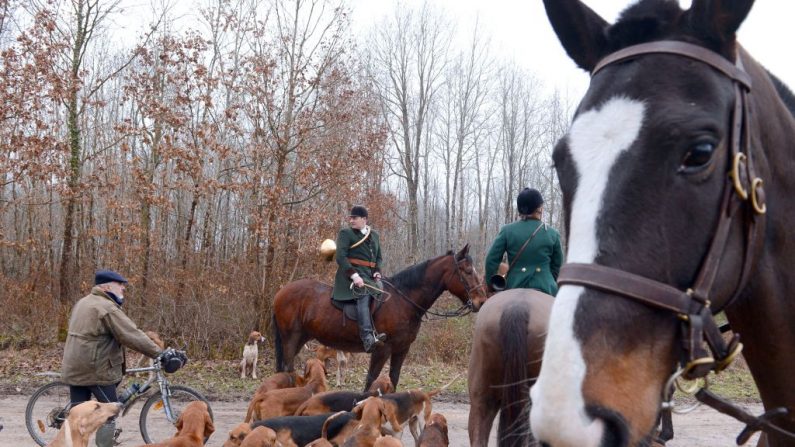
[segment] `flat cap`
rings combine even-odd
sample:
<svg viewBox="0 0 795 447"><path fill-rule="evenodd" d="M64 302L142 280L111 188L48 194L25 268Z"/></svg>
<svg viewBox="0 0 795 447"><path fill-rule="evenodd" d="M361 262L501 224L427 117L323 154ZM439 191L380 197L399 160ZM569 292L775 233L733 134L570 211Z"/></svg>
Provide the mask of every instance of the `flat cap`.
<svg viewBox="0 0 795 447"><path fill-rule="evenodd" d="M122 275L114 271L110 270L98 270L95 274L95 285L103 284L110 282L117 282L125 284L129 282L122 276Z"/></svg>

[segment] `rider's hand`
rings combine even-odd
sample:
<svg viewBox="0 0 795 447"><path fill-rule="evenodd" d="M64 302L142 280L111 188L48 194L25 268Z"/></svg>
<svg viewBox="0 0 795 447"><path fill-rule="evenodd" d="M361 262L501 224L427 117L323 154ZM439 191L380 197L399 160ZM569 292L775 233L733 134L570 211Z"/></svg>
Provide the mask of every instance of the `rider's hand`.
<svg viewBox="0 0 795 447"><path fill-rule="evenodd" d="M375 272L377 273L374 273L373 277L375 280L379 280L383 277L382 276L380 272Z"/></svg>
<svg viewBox="0 0 795 447"><path fill-rule="evenodd" d="M351 278L355 287L362 287L364 286L364 282L360 275L356 273L351 276Z"/></svg>

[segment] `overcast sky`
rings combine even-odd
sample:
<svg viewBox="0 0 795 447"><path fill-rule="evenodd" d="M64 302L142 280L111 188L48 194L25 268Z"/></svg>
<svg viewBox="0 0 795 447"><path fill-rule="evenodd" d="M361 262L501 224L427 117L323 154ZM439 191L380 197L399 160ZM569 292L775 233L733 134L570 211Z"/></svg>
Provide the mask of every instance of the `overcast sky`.
<svg viewBox="0 0 795 447"><path fill-rule="evenodd" d="M547 20L541 0L426 0L432 5L444 11L455 25L462 41L470 33L477 18L485 34L492 40L491 48L498 55L515 60L519 65L537 75L550 90L557 88L576 105L587 88L589 78L582 70L578 69L565 53ZM791 25L795 13L795 0L758 0L739 31L739 40L752 55L791 88L795 90L795 60L792 56L795 43L795 26ZM115 28L129 39L142 29L152 18L151 3L172 3L178 22L174 28L189 28L197 19L195 4L205 4L205 0L122 0L121 6L125 8L122 19L115 22ZM393 13L397 0L347 0L352 10L353 31L362 35L385 16ZM621 11L634 0L585 0L587 4L609 22L613 22ZM399 0L404 8L420 8L424 0ZM679 0L683 7L688 8L691 0Z"/></svg>
<svg viewBox="0 0 795 447"><path fill-rule="evenodd" d="M430 3L448 11L460 31L472 29L476 17L491 37L493 49L513 58L522 66L535 73L549 86L556 87L571 97L576 104L587 88L588 78L566 55L548 21L541 0L429 0ZM791 24L795 13L795 1L761 0L756 2L748 17L739 30L739 40L753 56L792 88L795 88L795 60L792 56L795 43L795 27ZM349 0L353 10L352 18L355 29L365 29L393 10L397 0ZM611 24L618 15L633 0L585 0L587 4ZM424 0L402 0L402 5L419 8ZM691 1L680 1L683 7L688 8Z"/></svg>

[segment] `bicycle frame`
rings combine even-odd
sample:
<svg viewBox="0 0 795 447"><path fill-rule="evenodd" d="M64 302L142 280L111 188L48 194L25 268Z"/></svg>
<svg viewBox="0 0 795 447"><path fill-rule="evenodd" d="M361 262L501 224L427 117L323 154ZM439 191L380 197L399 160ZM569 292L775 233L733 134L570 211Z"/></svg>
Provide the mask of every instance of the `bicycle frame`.
<svg viewBox="0 0 795 447"><path fill-rule="evenodd" d="M139 373L144 373L153 372L156 374L150 376L141 386L135 397L124 403L124 407L122 415L125 415L135 402L147 392L156 381L160 390L166 416L170 423L176 423L177 419L173 413L169 399L171 394L168 380L159 365L159 361L155 360L154 364L148 367L134 368L125 370L125 375L129 375Z"/></svg>

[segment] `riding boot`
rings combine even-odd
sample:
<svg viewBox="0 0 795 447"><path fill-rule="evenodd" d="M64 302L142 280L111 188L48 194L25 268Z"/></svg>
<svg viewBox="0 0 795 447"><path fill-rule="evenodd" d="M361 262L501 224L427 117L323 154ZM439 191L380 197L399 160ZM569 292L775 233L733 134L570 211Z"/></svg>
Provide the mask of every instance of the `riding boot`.
<svg viewBox="0 0 795 447"><path fill-rule="evenodd" d="M110 420L104 424L97 430L96 435L95 441L97 447L114 447L115 443L115 437L116 433L115 420Z"/></svg>
<svg viewBox="0 0 795 447"><path fill-rule="evenodd" d="M357 315L360 337L362 341L365 352L370 353L378 347L382 346L386 335L381 333L376 333L374 330L372 319L370 312L370 304L372 297L369 295L365 295L357 300Z"/></svg>

